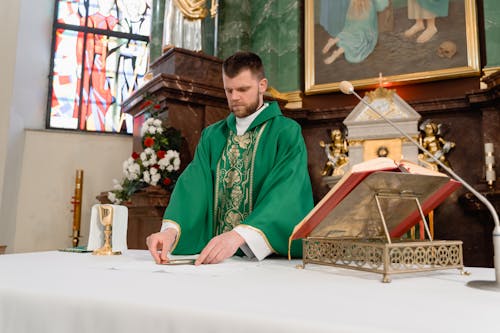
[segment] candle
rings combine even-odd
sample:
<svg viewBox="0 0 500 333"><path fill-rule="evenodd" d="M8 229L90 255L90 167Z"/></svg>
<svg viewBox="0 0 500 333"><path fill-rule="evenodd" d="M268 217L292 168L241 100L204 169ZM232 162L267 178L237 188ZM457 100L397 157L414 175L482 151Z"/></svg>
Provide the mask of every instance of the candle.
<svg viewBox="0 0 500 333"><path fill-rule="evenodd" d="M81 204L82 200L83 178L83 170L79 169L76 170L75 185L75 194L73 198L73 203L74 207L73 212L73 246L77 247L78 243L78 239L80 231L81 217Z"/></svg>
<svg viewBox="0 0 500 333"><path fill-rule="evenodd" d="M492 153L494 152L493 143L485 143L485 154Z"/></svg>
<svg viewBox="0 0 500 333"><path fill-rule="evenodd" d="M486 181L490 187L491 186L492 186L494 181L496 181L496 174L494 168L495 161L493 153L494 151L493 143L485 143L485 149L484 147L485 153L485 168L486 166L485 175Z"/></svg>

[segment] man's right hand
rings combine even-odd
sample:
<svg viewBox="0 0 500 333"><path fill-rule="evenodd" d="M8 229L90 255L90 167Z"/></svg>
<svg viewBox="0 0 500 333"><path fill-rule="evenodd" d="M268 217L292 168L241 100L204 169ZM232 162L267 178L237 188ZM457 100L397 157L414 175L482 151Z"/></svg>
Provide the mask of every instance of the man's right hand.
<svg viewBox="0 0 500 333"><path fill-rule="evenodd" d="M146 243L151 254L157 264L164 263L169 261L168 255L176 239L177 235L177 231L173 228L169 228L164 231L152 234L146 238Z"/></svg>

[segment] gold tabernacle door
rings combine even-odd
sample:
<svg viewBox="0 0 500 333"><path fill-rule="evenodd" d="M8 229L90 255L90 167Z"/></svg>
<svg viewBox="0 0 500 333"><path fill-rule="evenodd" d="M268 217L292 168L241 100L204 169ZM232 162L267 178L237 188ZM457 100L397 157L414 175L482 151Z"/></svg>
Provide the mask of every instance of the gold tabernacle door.
<svg viewBox="0 0 500 333"><path fill-rule="evenodd" d="M331 190L294 230L291 239L303 238L303 260L304 266L309 263L335 266L383 274L382 282L390 282L390 274L406 273L456 268L463 270L462 241L437 241L432 239L425 216L461 185L444 174L435 175L407 173L405 169L399 167L392 170L384 170L356 172L346 175L346 179ZM428 240L411 240L406 235L410 228L422 220Z"/></svg>

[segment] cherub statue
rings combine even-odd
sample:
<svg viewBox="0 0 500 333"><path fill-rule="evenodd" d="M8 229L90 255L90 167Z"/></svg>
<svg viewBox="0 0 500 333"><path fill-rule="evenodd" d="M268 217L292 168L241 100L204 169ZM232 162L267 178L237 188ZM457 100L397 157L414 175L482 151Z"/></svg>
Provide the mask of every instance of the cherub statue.
<svg viewBox="0 0 500 333"><path fill-rule="evenodd" d="M429 120L425 120L419 127L422 132L419 139L421 145L426 149L437 159L445 165L451 167L449 162L445 156L456 146L454 142L444 140L442 137L441 124L437 124ZM420 163L429 168L438 171L438 164L431 158L422 152L418 157Z"/></svg>
<svg viewBox="0 0 500 333"><path fill-rule="evenodd" d="M335 129L330 131L331 143L326 144L322 139L319 144L323 148L328 159L321 173L322 176L342 176L346 172L342 169L348 164L348 158L347 154L348 152L347 141L342 133L339 129Z"/></svg>

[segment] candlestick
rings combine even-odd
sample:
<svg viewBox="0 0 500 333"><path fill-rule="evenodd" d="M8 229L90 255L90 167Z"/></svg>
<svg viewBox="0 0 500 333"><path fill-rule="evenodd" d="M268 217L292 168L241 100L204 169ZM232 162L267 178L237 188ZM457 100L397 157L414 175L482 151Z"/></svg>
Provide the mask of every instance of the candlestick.
<svg viewBox="0 0 500 333"><path fill-rule="evenodd" d="M485 175L486 181L488 185L488 186L492 187L496 179L496 174L494 169L495 161L493 153L494 152L493 143L485 143L485 168L486 166Z"/></svg>
<svg viewBox="0 0 500 333"><path fill-rule="evenodd" d="M75 194L72 201L73 207L73 226L72 241L73 247L77 247L79 242L80 233L81 215L82 192L83 188L83 170L79 169L76 170L75 185Z"/></svg>

